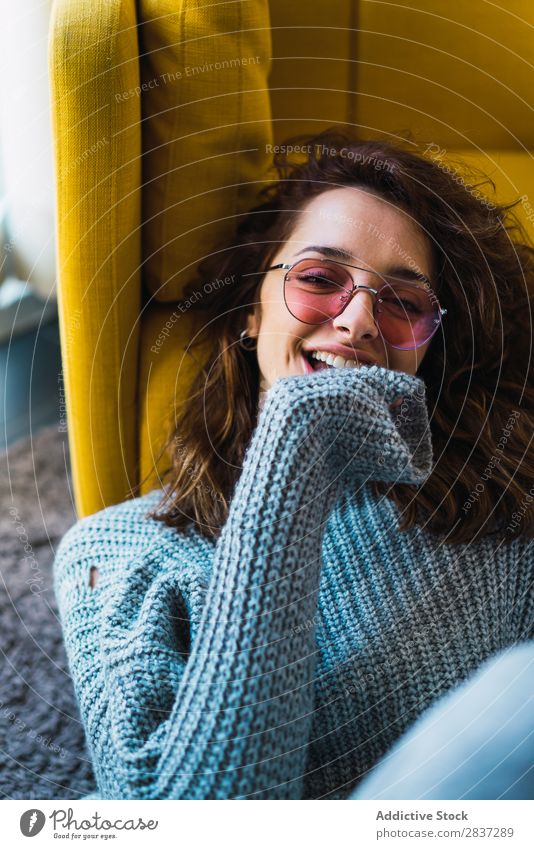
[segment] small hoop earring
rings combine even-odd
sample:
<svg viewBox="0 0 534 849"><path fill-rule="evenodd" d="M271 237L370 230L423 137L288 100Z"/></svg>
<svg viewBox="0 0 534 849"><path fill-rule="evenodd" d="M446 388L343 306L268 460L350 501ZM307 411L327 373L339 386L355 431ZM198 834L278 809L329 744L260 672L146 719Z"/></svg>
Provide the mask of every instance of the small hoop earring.
<svg viewBox="0 0 534 849"><path fill-rule="evenodd" d="M245 329L239 334L238 344L241 348L247 351L251 351L256 349L257 345L256 339L247 335L247 330Z"/></svg>

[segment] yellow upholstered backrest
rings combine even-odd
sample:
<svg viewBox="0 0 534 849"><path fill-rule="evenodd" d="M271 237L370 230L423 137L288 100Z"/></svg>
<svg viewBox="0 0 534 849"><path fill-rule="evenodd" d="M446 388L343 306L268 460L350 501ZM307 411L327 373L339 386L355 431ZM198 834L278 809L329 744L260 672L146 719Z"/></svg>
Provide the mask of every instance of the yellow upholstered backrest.
<svg viewBox="0 0 534 849"><path fill-rule="evenodd" d="M175 301L181 294L184 282L192 278L197 264L208 249L230 240L235 230L235 215L252 207L270 162L266 147L272 130L268 86L271 50L268 0L222 3L177 3L173 0L144 0L140 5L139 37L141 80L143 175L143 277L147 290L160 301Z"/></svg>
<svg viewBox="0 0 534 849"><path fill-rule="evenodd" d="M533 86L533 6L530 0L501 0L500 4L480 1L452 3L448 0L368 0L358 4L358 121L372 133L383 131L397 133L407 129L418 140L438 143L445 148L466 148L524 150L534 148L534 124L532 120L531 102Z"/></svg>
<svg viewBox="0 0 534 849"><path fill-rule="evenodd" d="M448 0L365 0L357 4L357 104L358 124L368 135L409 138L415 150L433 157L445 167L456 167L458 162L481 169L495 181L496 193L489 187L482 189L492 201L507 202L523 199L515 211L532 238L534 234L534 170L532 159L534 144L534 125L531 101L534 88L534 5L528 0L508 0L495 3L479 2L452 3Z"/></svg>
<svg viewBox="0 0 534 849"><path fill-rule="evenodd" d="M281 143L292 134L319 132L323 127L339 124L353 125L358 119L356 108L357 36L356 26L359 3L354 0L337 0L333 3L317 1L289 3L285 0L269 0L272 34L272 69L270 79L270 94L273 118L273 133L275 145Z"/></svg>

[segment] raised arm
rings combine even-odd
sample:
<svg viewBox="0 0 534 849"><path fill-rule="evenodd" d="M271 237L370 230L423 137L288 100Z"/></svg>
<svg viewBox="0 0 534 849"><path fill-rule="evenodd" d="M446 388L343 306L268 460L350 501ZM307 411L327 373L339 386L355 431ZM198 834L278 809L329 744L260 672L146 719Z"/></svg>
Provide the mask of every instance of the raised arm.
<svg viewBox="0 0 534 849"><path fill-rule="evenodd" d="M373 365L359 370L330 370L278 380L269 392L245 457L226 523L215 548L202 618L188 658L184 656L177 636L176 601L169 592L169 574L151 574L147 567L125 574L103 611L97 665L104 706L97 724L86 715L83 723L91 725L91 746L100 791L104 797L178 799L246 798L302 798L305 763L314 705L313 690L316 650L314 628L298 626L311 622L316 613L324 528L346 474L355 482L373 479L421 483L431 471L432 453L422 380ZM408 401L391 411L391 403L403 396ZM85 690L72 672L77 692ZM157 689L164 678L164 695ZM81 698L82 714L88 699ZM177 537L176 558L181 556Z"/></svg>

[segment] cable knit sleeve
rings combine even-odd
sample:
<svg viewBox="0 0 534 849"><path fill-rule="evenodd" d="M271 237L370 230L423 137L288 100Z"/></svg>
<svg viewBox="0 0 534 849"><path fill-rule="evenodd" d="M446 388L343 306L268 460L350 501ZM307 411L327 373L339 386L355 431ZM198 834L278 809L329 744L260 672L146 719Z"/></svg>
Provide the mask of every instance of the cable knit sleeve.
<svg viewBox="0 0 534 849"><path fill-rule="evenodd" d="M226 523L215 547L201 620L191 646L186 646L182 625L186 600L180 568L180 537L176 536L174 564L162 570L156 559L144 559L119 575L98 610L88 589L83 598L66 595L59 586L60 606L71 670L92 753L99 790L104 798L205 799L252 798L302 798L305 764L314 705L313 684L317 648L313 628L303 627L316 613L321 565L321 545L326 521L334 505L342 479L422 482L431 471L432 453L423 382L416 377L374 366L353 370L329 370L278 380L268 393L244 459ZM68 543L57 557L61 560L76 541L72 532ZM100 624L98 637L90 630L96 618ZM74 633L85 647L73 648ZM79 616L87 623L79 636ZM392 411L391 403L405 399Z"/></svg>

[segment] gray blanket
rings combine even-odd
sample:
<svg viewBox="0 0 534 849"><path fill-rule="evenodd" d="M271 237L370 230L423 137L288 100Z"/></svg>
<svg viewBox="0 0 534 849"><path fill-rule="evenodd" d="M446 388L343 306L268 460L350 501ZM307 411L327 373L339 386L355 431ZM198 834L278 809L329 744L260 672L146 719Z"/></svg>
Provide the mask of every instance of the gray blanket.
<svg viewBox="0 0 534 849"><path fill-rule="evenodd" d="M0 459L0 797L11 799L77 799L93 790L95 785L66 659L52 585L52 566L59 538L76 520L70 486L67 434L54 425L38 432L34 438L13 443Z"/></svg>

